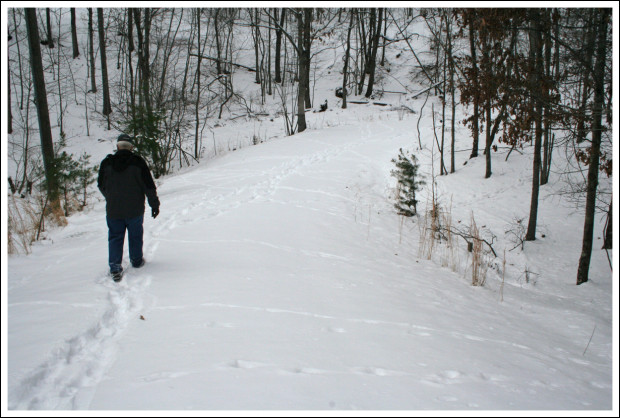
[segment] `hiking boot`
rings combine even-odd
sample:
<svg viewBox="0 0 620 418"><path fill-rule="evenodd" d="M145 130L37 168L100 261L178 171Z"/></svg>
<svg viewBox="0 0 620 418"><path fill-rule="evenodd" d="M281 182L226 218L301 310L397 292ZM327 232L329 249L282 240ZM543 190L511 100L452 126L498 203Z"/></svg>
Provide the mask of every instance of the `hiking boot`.
<svg viewBox="0 0 620 418"><path fill-rule="evenodd" d="M111 275L114 281L117 282L121 280L123 275L123 271L121 270L119 271L111 272Z"/></svg>
<svg viewBox="0 0 620 418"><path fill-rule="evenodd" d="M132 267L136 268L140 268L145 265L145 261L143 257L139 262L135 263L132 262Z"/></svg>

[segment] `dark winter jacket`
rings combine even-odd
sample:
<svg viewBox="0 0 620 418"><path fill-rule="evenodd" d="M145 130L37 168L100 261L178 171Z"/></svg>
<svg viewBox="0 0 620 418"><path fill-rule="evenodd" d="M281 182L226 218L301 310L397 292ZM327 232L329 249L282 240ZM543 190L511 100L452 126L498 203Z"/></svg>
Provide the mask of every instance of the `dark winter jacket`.
<svg viewBox="0 0 620 418"><path fill-rule="evenodd" d="M145 195L148 200L149 206L154 209L159 207L160 203L156 191L156 187L149 169L144 159L128 150L119 150L114 154L109 155L101 162L98 178L98 187L106 199L106 213L109 218L116 219L124 219L136 217L144 214L145 208Z"/></svg>

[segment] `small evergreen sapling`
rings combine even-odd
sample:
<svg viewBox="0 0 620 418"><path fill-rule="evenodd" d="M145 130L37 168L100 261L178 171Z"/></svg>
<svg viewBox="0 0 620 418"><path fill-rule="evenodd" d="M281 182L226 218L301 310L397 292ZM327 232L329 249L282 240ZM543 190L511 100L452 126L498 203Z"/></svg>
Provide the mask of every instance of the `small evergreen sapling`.
<svg viewBox="0 0 620 418"><path fill-rule="evenodd" d="M396 169L390 173L396 178L398 183L398 200L395 206L399 215L410 217L417 215L417 208L416 191L418 191L420 186L425 184L418 173L419 166L416 157L408 152L404 152L401 148L397 159L392 159L392 162L396 165Z"/></svg>
<svg viewBox="0 0 620 418"><path fill-rule="evenodd" d="M90 184L95 182L94 176L99 167L92 167L89 160L91 156L84 152L77 161L73 154L69 154L63 149L66 145L65 137L61 133L61 139L57 145L56 154L53 164L53 171L59 185L59 188L64 198L64 215L68 217L73 206L78 205L77 210L82 210L86 205L88 196L87 191Z"/></svg>
<svg viewBox="0 0 620 418"><path fill-rule="evenodd" d="M75 191L77 198L79 195L79 200L80 210L84 209L87 204L89 186L96 181L96 174L98 171L99 165L91 166L90 161L90 155L84 152L80 157L77 163Z"/></svg>

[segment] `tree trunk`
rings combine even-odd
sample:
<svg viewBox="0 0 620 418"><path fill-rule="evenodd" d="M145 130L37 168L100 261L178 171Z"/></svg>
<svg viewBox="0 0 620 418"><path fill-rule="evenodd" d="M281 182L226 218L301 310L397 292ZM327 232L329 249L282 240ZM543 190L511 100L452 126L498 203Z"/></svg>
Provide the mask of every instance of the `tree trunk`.
<svg viewBox="0 0 620 418"><path fill-rule="evenodd" d="M75 8L71 8L70 10L71 16L71 29L72 37L73 57L74 59L78 57L79 55L79 51L78 40L77 36L76 13Z"/></svg>
<svg viewBox="0 0 620 418"><path fill-rule="evenodd" d="M380 62L380 66L384 68L385 62L385 48L386 44L387 28L388 24L387 23L387 13L384 12L384 18L383 27L384 29L382 47L382 57Z"/></svg>
<svg viewBox="0 0 620 418"><path fill-rule="evenodd" d="M604 90L606 55L607 30L611 9L598 9L599 18L596 63L594 71L594 102L592 112L593 121L592 126L592 142L590 150L590 160L588 173L586 205L582 247L577 276L577 285L588 281L589 269L593 244L593 236L599 165L601 139L602 135L602 114L604 99Z"/></svg>
<svg viewBox="0 0 620 418"><path fill-rule="evenodd" d="M312 103L310 95L311 90L310 87L311 46L311 26L313 15L312 17L313 8L304 8L304 22L303 45L303 52L305 56L304 62L306 67L303 78L300 77L300 82L305 83L305 99L304 97L305 108L307 109L312 107Z"/></svg>
<svg viewBox="0 0 620 418"><path fill-rule="evenodd" d="M347 83L348 67L350 54L351 44L350 40L351 36L351 31L353 26L354 20L354 8L350 12L350 21L348 30L347 35L347 44L343 72L342 102L342 108L345 109L347 108Z"/></svg>
<svg viewBox="0 0 620 418"><path fill-rule="evenodd" d="M50 48L54 48L53 36L52 32L51 17L51 13L50 8L46 8L46 13L47 33L47 46Z"/></svg>
<svg viewBox="0 0 620 418"><path fill-rule="evenodd" d="M102 113L107 116L112 113L110 98L108 79L107 64L105 37L104 25L103 8L97 8L98 26L99 41L100 51L103 94L103 109Z"/></svg>
<svg viewBox="0 0 620 418"><path fill-rule="evenodd" d="M24 150L22 158L24 167L22 181L19 187L19 192L21 195L22 188L28 183L32 183L27 180L28 174L28 169L30 144L30 132L29 125L26 125L24 137ZM32 90L30 83L28 90L27 97L27 103L30 103L30 99ZM26 108L25 120L29 120L30 112L30 108L29 104ZM31 186L30 188L29 194L31 194Z"/></svg>
<svg viewBox="0 0 620 418"><path fill-rule="evenodd" d="M259 8L250 9L250 18L253 26L252 31L252 35L254 43L255 61L255 84L261 84L261 75L259 57L259 37L260 35L258 26L259 12Z"/></svg>
<svg viewBox="0 0 620 418"><path fill-rule="evenodd" d="M144 15L144 31L143 54L143 67L142 71L143 83L143 93L144 101L147 111L147 115L150 119L153 114L153 110L150 89L150 79L151 75L150 66L150 39L151 17L151 8L145 8Z"/></svg>
<svg viewBox="0 0 620 418"><path fill-rule="evenodd" d="M30 59L35 95L35 100L38 118L42 152L48 197L56 210L60 210L59 193L59 188L56 174L54 168L54 162L55 158L53 140L51 128L42 60L37 23L36 9L32 8L24 8L30 52Z"/></svg>
<svg viewBox="0 0 620 418"><path fill-rule="evenodd" d="M445 119L446 111L445 113L446 105L446 98L445 94L446 90L445 88L446 84L446 55L444 54L443 62L441 66L443 79L444 93L441 98L442 109L441 122L441 138L440 161L440 175L447 175L448 172L446 168L444 157L445 143L445 125L446 127Z"/></svg>
<svg viewBox="0 0 620 418"><path fill-rule="evenodd" d="M485 104L486 120L485 130L486 134L485 149L485 178L490 178L492 174L491 152L491 148L493 140L491 133L491 107L490 98L488 98Z"/></svg>
<svg viewBox="0 0 620 418"><path fill-rule="evenodd" d="M379 45L379 41L381 37L381 27L383 19L383 8L378 8L377 28L376 29L372 41L372 48L369 63L368 62L369 78L368 85L365 97L369 98L372 94L374 86L374 82L376 67L376 63L377 53Z"/></svg>
<svg viewBox="0 0 620 418"><path fill-rule="evenodd" d="M531 69L530 96L534 103L535 135L532 187L530 211L527 231L525 241L532 241L536 239L535 235L537 222L538 201L540 184L542 129L542 115L543 111L542 98L542 77L543 73L542 50L542 40L541 38L542 26L540 22L541 17L539 9L532 9L530 13L530 27L529 31L530 43L530 54L533 61Z"/></svg>
<svg viewBox="0 0 620 418"><path fill-rule="evenodd" d="M358 95L362 94L365 81L367 67L367 63L369 56L368 48L366 44L366 31L364 23L365 21L365 13L363 9L358 9L357 18L358 16L358 22L359 42L360 46L359 50L360 58L360 79L358 82Z"/></svg>
<svg viewBox="0 0 620 418"><path fill-rule="evenodd" d="M151 21L149 8L144 8L144 27L142 28L140 12L139 9L135 9L133 14L138 38L138 65L140 69L140 91L141 103L144 103L147 116L150 120L153 113L150 92L150 27Z"/></svg>
<svg viewBox="0 0 620 418"><path fill-rule="evenodd" d="M11 89L10 66L9 68L10 63L10 59L7 59L7 88L9 92L7 95L8 104L8 128L7 130L9 134L13 134L13 126L12 107L12 103L10 89ZM9 49L8 51L9 46L7 42L7 54L10 58Z"/></svg>
<svg viewBox="0 0 620 418"><path fill-rule="evenodd" d="M216 70L218 75L222 74L221 59L221 45L219 31L219 14L221 9L217 8L215 9L214 20L215 35L216 45L216 51L217 55L216 66Z"/></svg>
<svg viewBox="0 0 620 418"><path fill-rule="evenodd" d="M485 128L485 163L486 167L485 172L485 178L490 178L492 174L491 161L491 149L493 138L491 134L492 100L492 87L489 86L487 81L484 87L485 88L484 95ZM481 65L483 74L486 76L491 76L490 51L492 47L487 34L487 30L483 27L480 33L480 41L482 53L482 61ZM477 81L480 77L476 77Z"/></svg>
<svg viewBox="0 0 620 418"><path fill-rule="evenodd" d="M581 98L580 104L579 119L577 125L577 142L579 143L584 141L587 135L586 122L587 117L586 115L588 100L590 93L591 78L592 74L590 70L592 63L595 48L594 44L595 40L595 29L587 29L584 52L585 54L583 66L583 74ZM594 8L589 10L590 17L589 21L593 21L595 12ZM596 80L591 82L596 82Z"/></svg>
<svg viewBox="0 0 620 418"><path fill-rule="evenodd" d="M15 36L15 43L17 47L18 57L19 72L20 82L20 92L19 109L22 110L24 109L23 104L24 106L24 80L23 75L24 75L22 67L22 57L20 45L19 37ZM15 29L18 26L16 18L16 9L12 9L12 15Z"/></svg>
<svg viewBox="0 0 620 418"><path fill-rule="evenodd" d="M545 104L543 107L543 132L544 138L542 147L543 155L540 177L540 185L544 185L548 183L548 177L551 161L551 151L550 147L551 125L549 118L550 114L550 109L547 103L549 102L549 88L545 86L552 80L551 69L551 51L552 47L551 42L551 31L549 15L547 11L543 11L545 14L544 24L545 22L544 39L544 68L545 84L542 88L542 96Z"/></svg>
<svg viewBox="0 0 620 418"><path fill-rule="evenodd" d="M64 116L63 99L61 79L61 68L60 64L61 56L61 48L56 49L58 53L57 60L58 63L56 77L58 89L58 109L57 114L60 132L61 137L65 135L64 128ZM54 65L52 65L52 71L54 71Z"/></svg>
<svg viewBox="0 0 620 418"><path fill-rule="evenodd" d="M281 63L280 65L281 57L282 35L285 19L285 13L286 9L276 9L276 13L275 18L277 21L277 10L281 10L280 22L276 31L276 38L275 61L275 73L274 82L281 83L282 80L281 75Z"/></svg>
<svg viewBox="0 0 620 418"><path fill-rule="evenodd" d="M196 74L196 79L197 97L194 110L195 116L194 158L197 160L199 159L199 128L200 124L199 115L201 87L201 56L203 55L199 52ZM201 48L200 44L201 40L201 10L199 7L196 11L197 43L197 50L200 52Z"/></svg>
<svg viewBox="0 0 620 418"><path fill-rule="evenodd" d="M268 54L267 63L268 61L267 69L268 85L268 90L267 94L271 96L273 95L272 86L272 55L271 57L272 49L272 27L270 26L268 30L268 44L267 48Z"/></svg>
<svg viewBox="0 0 620 418"><path fill-rule="evenodd" d="M129 53L133 52L135 49L133 37L133 9L128 7L127 12L127 29L128 45L128 49Z"/></svg>
<svg viewBox="0 0 620 418"><path fill-rule="evenodd" d="M176 19L176 15L177 9L172 9L170 16L168 29L166 32L166 37L165 46L161 49L163 50L161 62L161 72L159 84L159 91L156 97L157 103L162 103L165 99L164 97L169 68L170 58L176 43L178 33L183 19L184 9L180 9L180 15L178 19ZM177 26L175 30L172 29L175 18L178 22Z"/></svg>
<svg viewBox="0 0 620 418"><path fill-rule="evenodd" d="M455 90L454 73L455 69L453 56L452 53L452 36L451 29L452 31L451 22L448 21L452 17L448 15L446 19L447 21L446 31L447 35L447 47L449 79L451 98L451 114L452 112L451 121L451 166L450 173L455 173L455 112L456 108L455 97Z"/></svg>
<svg viewBox="0 0 620 418"><path fill-rule="evenodd" d="M94 45L94 38L93 33L94 35L93 20L93 12L92 8L88 8L89 16L88 28L89 36L89 51L90 61L91 83L91 92L95 93L97 92L95 64Z"/></svg>
<svg viewBox="0 0 620 418"><path fill-rule="evenodd" d="M307 55L304 49L305 42L304 38L305 30L305 21L307 17L304 13L303 9L297 9L298 37L297 54L298 52L298 69L299 73L297 105L298 123L298 132L301 133L307 128L306 124L305 111L306 85L305 81L307 77L309 63L307 61Z"/></svg>
<svg viewBox="0 0 620 418"><path fill-rule="evenodd" d="M129 42L127 54L128 54L127 60L128 68L129 90L129 100L127 112L132 114L131 119L135 121L135 113L136 109L134 79L133 59L132 54L133 49L132 48L133 42ZM128 27L133 27L133 21L129 20L129 16L133 16L132 10L128 9Z"/></svg>
<svg viewBox="0 0 620 418"><path fill-rule="evenodd" d="M469 35L472 64L474 74L473 79L474 90L473 111L473 140L472 151L469 158L474 158L478 156L479 140L479 102L478 71L478 67L476 55L476 46L474 25L474 21L476 18L474 10L474 15L469 23Z"/></svg>
<svg viewBox="0 0 620 418"><path fill-rule="evenodd" d="M613 227L612 229L613 213L612 208L613 198L610 202L608 211L607 216L607 223L605 229L605 233L604 244L602 249L612 249L613 245Z"/></svg>

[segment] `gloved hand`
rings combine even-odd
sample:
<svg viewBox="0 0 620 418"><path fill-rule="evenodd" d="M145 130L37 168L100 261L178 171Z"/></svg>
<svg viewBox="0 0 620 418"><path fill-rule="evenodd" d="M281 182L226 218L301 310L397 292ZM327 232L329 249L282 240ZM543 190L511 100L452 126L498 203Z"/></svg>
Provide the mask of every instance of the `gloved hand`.
<svg viewBox="0 0 620 418"><path fill-rule="evenodd" d="M153 208L152 209L152 216L154 219L158 216L159 212L159 207L155 207Z"/></svg>

